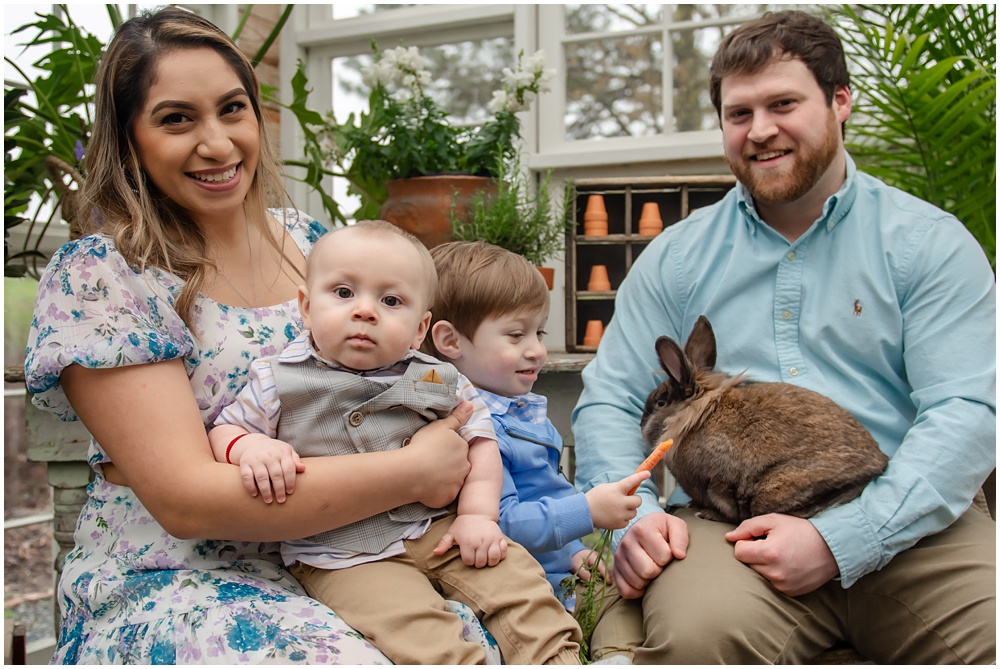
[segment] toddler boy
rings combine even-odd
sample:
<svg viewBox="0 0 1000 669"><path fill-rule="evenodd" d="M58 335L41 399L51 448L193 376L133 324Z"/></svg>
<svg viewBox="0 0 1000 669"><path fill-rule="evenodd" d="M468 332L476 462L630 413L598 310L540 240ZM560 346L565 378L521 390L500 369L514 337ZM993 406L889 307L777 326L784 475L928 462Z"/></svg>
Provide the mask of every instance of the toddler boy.
<svg viewBox="0 0 1000 669"><path fill-rule="evenodd" d="M499 523L505 535L527 548L542 565L555 593L560 592L562 579L578 572L585 581L592 577L594 555L579 539L597 529L625 528L641 501L627 492L650 476L648 471L632 475L617 482L598 485L586 493L579 492L558 470L562 439L546 414L546 398L530 392L548 356L543 337L549 311L549 292L539 271L522 256L483 242L452 242L431 249L438 274L438 291L432 309L431 334L424 348L440 359L451 361L477 388L492 416L504 468ZM601 563L596 577L607 578ZM572 610L572 597L563 603Z"/></svg>

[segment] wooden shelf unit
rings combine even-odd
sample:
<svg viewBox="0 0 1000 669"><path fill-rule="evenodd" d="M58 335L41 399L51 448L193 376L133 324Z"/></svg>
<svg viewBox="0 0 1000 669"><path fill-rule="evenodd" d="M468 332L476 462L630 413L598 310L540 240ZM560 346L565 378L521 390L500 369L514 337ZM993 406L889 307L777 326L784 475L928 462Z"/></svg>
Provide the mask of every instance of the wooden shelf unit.
<svg viewBox="0 0 1000 669"><path fill-rule="evenodd" d="M601 320L606 328L613 314L616 291L637 257L655 237L637 234L642 205L650 201L658 203L664 229L684 219L695 209L715 203L736 184L733 175L697 175L693 176L675 176L579 179L574 182L575 194L572 210L574 224L567 236L566 253L566 352L593 353L597 347L581 345L588 320ZM590 195L603 195L608 218L608 236L583 236L585 208ZM587 287L591 267L598 264L607 265L612 291L588 291Z"/></svg>

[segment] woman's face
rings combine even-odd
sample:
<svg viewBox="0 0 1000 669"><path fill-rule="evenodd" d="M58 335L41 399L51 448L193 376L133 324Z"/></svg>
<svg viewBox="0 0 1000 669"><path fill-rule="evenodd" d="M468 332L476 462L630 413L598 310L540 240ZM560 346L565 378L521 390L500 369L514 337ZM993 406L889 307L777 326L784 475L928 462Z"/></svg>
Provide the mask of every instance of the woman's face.
<svg viewBox="0 0 1000 669"><path fill-rule="evenodd" d="M251 103L251 91L247 91L235 72L215 50L206 47L173 50L160 56L155 66L155 76L144 105L134 122L134 137L142 166L149 179L164 194L188 212L202 228L221 222L228 217L242 217L242 206L254 177L260 154L260 130Z"/></svg>

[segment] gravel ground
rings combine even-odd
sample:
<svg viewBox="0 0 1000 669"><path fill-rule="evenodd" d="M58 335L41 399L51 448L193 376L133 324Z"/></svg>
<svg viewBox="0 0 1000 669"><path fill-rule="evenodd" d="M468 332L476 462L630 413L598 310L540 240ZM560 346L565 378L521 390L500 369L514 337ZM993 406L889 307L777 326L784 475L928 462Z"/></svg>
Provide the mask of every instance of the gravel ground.
<svg viewBox="0 0 1000 669"><path fill-rule="evenodd" d="M55 637L53 601L54 577L52 569L52 539L51 524L44 523L4 531L4 618L11 618L26 625L27 640L30 645L33 641Z"/></svg>

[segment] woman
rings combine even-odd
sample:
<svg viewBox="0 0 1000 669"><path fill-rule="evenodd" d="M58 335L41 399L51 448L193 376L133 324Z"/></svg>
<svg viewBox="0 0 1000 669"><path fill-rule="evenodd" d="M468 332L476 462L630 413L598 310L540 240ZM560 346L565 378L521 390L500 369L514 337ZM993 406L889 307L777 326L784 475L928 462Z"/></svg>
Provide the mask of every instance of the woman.
<svg viewBox="0 0 1000 669"><path fill-rule="evenodd" d="M95 122L87 153L87 206L101 232L67 244L55 255L40 282L26 365L26 379L38 405L66 419L80 418L92 436L90 459L95 475L58 588L63 617L54 663L380 663L387 659L329 610L308 597L281 564L276 541L314 534L414 501L441 507L454 499L468 470L466 443L453 431L469 414L462 410L419 431L408 448L393 452L310 459L286 502L268 505L245 494L237 468L214 462L205 430L242 387L251 359L280 351L302 328L295 297L307 253L323 229L309 217L293 210L266 209L284 201L277 161L262 125L258 81L245 55L216 26L182 9L167 9L123 23L108 48L97 75ZM473 617L467 627L472 638L483 633Z"/></svg>

